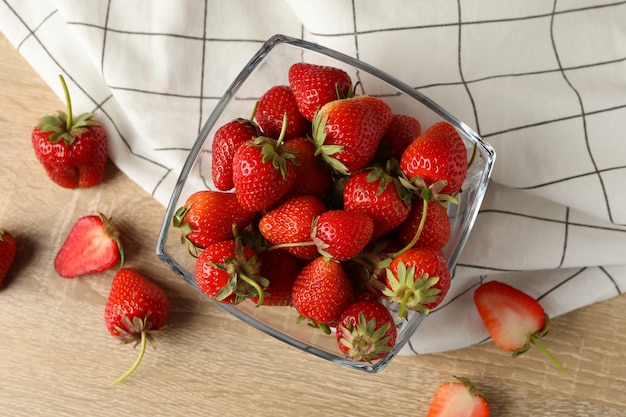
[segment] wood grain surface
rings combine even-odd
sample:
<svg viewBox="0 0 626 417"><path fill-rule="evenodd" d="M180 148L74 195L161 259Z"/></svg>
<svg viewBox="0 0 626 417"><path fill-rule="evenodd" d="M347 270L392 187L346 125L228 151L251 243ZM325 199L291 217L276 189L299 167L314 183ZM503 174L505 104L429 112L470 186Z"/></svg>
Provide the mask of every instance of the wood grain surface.
<svg viewBox="0 0 626 417"><path fill-rule="evenodd" d="M232 318L182 281L156 258L154 247L165 209L110 163L103 184L90 190L66 190L52 184L35 158L30 142L30 132L40 116L63 108L63 104L4 37L0 38L0 225L16 236L19 250L15 264L0 291L0 415L23 416L425 416L436 387L454 375L469 377L488 399L494 416L626 416L626 297L620 297L555 318L545 344L570 371L563 376L535 349L514 360L491 343L458 351L415 357L397 357L382 373L373 375L343 368L290 347ZM149 348L141 366L127 381L115 387L110 384L133 363L137 352L130 346L121 345L105 330L103 312L114 270L88 277L66 280L55 274L52 260L75 219L99 211L111 216L122 232L129 263L166 289L172 303L171 327L159 336L155 351Z"/></svg>

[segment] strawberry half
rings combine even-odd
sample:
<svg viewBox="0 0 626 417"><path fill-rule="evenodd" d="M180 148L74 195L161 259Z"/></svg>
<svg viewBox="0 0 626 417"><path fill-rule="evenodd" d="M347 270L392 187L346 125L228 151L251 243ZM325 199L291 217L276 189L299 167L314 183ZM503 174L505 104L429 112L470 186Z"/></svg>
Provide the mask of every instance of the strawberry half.
<svg viewBox="0 0 626 417"><path fill-rule="evenodd" d="M14 236L10 233L0 228L0 286L1 286L10 268L14 261L16 255L17 249L16 242Z"/></svg>
<svg viewBox="0 0 626 417"><path fill-rule="evenodd" d="M427 417L488 417L490 412L489 405L482 395L467 378L457 378L457 381L452 381L442 384L437 390L433 398Z"/></svg>
<svg viewBox="0 0 626 417"><path fill-rule="evenodd" d="M511 352L516 357L528 351L532 344L545 354L558 369L565 373L565 369L555 357L547 351L540 342L540 338L546 335L550 329L550 320L540 303L524 292L502 282L496 281L491 281L483 284L477 288L474 294L474 301L479 314L495 344L504 351Z"/></svg>
<svg viewBox="0 0 626 417"><path fill-rule="evenodd" d="M147 342L167 325L170 311L170 302L165 292L135 269L127 268L122 268L115 276L112 282L104 313L105 323L110 334L118 338L125 343L140 343L140 354L130 369L117 379L114 384L121 382L134 372L140 363L144 355Z"/></svg>
<svg viewBox="0 0 626 417"><path fill-rule="evenodd" d="M72 278L102 272L111 268L119 261L122 267L124 263L124 250L119 238L119 232L113 223L103 213L96 215L89 215L80 218L76 221L58 252L55 258L54 267L57 273L64 278Z"/></svg>
<svg viewBox="0 0 626 417"><path fill-rule="evenodd" d="M59 76L65 95L66 100L67 112L58 111L56 116L49 115L41 118L37 127L32 131L31 140L37 158L42 165L51 180L62 187L71 189L92 187L100 184L104 176L108 155L107 137L103 127L94 119L95 113L85 113L73 118L71 102L67 86L62 76Z"/></svg>

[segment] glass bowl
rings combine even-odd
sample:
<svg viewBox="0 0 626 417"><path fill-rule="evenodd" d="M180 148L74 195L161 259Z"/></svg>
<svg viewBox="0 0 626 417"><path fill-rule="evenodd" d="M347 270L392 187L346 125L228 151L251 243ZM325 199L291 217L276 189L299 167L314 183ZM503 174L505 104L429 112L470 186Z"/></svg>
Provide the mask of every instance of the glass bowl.
<svg viewBox="0 0 626 417"><path fill-rule="evenodd" d="M439 121L447 121L457 129L465 142L469 156L475 151L475 159L470 167L461 193L457 196L459 205L451 204L448 210L451 222L451 237L444 251L452 272L471 231L488 185L495 158L494 149L467 126L418 91L393 77L367 64L340 53L315 44L281 35L275 35L267 41L251 59L227 90L206 122L194 144L182 168L166 211L157 244L157 256L170 268L192 286L199 290L195 278L195 260L181 241L181 232L171 224L177 209L185 204L186 199L194 192L205 189L215 189L211 179L211 145L214 134L219 127L237 117L249 117L255 104L266 90L275 85L288 85L288 68L297 61L342 68L355 80L359 81L366 94L383 98L394 112L411 115L420 121L423 130ZM372 363L353 361L344 357L337 347L335 334L328 335L303 323L296 324L298 313L292 307L257 307L249 299L237 305L218 303L207 297L217 305L248 324L290 345L317 356L351 368L368 372L379 372L393 359L406 343L424 318L422 314L411 312L406 320L397 321L397 344L388 355Z"/></svg>

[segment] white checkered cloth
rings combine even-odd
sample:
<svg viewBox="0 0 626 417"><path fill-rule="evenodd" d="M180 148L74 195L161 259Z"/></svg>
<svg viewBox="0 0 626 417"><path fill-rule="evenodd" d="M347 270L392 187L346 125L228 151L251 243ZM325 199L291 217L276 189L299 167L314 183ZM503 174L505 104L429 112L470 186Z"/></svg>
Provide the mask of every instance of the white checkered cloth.
<svg viewBox="0 0 626 417"><path fill-rule="evenodd" d="M423 322L402 354L419 354L456 349L489 340L472 301L473 290L484 280L503 280L537 297L551 317L619 295L626 290L626 129L626 1L606 0L547 1L449 0L339 0L265 0L261 2L238 0L130 0L0 0L0 29L56 93L63 98L57 74L64 73L77 111L97 111L110 137L110 155L115 164L157 200L166 205L186 155L211 111L234 77L265 40L277 33L317 42L372 64L417 88L472 127L496 149L497 159L491 184L470 239L456 269L451 290L446 301Z"/></svg>

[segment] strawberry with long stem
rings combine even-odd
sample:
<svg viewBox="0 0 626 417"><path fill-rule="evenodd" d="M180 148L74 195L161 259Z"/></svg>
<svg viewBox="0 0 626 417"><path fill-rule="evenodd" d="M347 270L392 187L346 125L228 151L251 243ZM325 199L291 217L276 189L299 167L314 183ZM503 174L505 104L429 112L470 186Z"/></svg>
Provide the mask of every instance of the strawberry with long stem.
<svg viewBox="0 0 626 417"><path fill-rule="evenodd" d="M107 137L103 127L94 119L95 113L84 113L74 118L69 92L63 76L59 75L65 96L67 112L58 111L56 116L49 115L41 118L37 127L32 130L31 139L35 153L50 179L60 186L71 189L92 187L100 184L104 176L108 153Z"/></svg>
<svg viewBox="0 0 626 417"><path fill-rule="evenodd" d="M105 323L109 332L124 343L140 344L139 354L132 366L123 374L112 383L117 384L123 381L135 371L141 362L144 355L148 341L153 342L152 338L166 327L170 311L170 302L165 292L158 286L149 280L137 270L129 268L122 268L115 276L112 282L104 313Z"/></svg>

